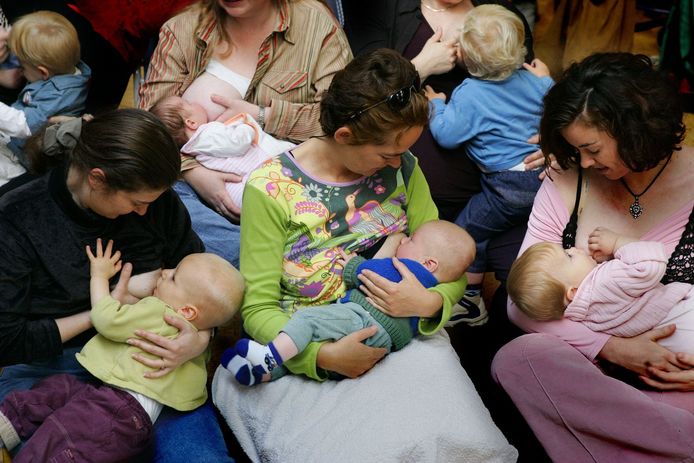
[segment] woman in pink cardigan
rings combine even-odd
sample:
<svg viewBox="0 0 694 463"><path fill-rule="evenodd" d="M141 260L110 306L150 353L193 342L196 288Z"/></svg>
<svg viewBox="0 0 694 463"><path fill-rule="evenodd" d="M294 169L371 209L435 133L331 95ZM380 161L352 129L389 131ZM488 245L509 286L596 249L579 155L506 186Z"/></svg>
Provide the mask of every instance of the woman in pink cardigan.
<svg viewBox="0 0 694 463"><path fill-rule="evenodd" d="M648 57L623 53L596 54L570 67L547 95L540 131L543 152L555 154L563 171L554 173L543 184L535 200L521 252L536 242L545 241L587 249L589 233L599 226L646 240L662 242L670 256L663 282L694 283L694 213L694 148L680 147L685 129L678 97L666 80L653 69ZM506 390L554 461L569 462L602 461L680 461L694 455L694 402L694 387L694 355L673 352L655 342L674 333L675 325L654 329L628 339L593 331L581 323L567 319L545 322L533 321L509 303L509 318L530 334L513 340L497 353L492 368L497 381ZM632 385L607 375L616 365L636 374Z"/></svg>

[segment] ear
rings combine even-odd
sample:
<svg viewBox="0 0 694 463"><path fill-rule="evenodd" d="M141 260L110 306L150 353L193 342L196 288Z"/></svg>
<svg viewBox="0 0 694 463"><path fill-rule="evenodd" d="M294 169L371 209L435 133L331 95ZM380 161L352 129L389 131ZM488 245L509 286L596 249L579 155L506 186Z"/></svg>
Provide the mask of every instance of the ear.
<svg viewBox="0 0 694 463"><path fill-rule="evenodd" d="M39 65L37 68L40 73L42 77L42 80L48 80L51 76L51 74L49 70L44 66Z"/></svg>
<svg viewBox="0 0 694 463"><path fill-rule="evenodd" d="M438 259L432 258L425 258L422 263L422 264L429 272L433 273L438 269L439 263Z"/></svg>
<svg viewBox="0 0 694 463"><path fill-rule="evenodd" d="M197 130L200 124L197 121L187 118L184 121L185 127L192 131L193 131Z"/></svg>
<svg viewBox="0 0 694 463"><path fill-rule="evenodd" d="M345 145L349 144L353 139L353 135L351 129L347 127L343 126L338 128L334 135L334 138L337 143Z"/></svg>
<svg viewBox="0 0 694 463"><path fill-rule="evenodd" d="M101 190L107 187L106 176L105 172L99 168L93 168L89 171L88 178L88 182L91 189L96 190Z"/></svg>
<svg viewBox="0 0 694 463"><path fill-rule="evenodd" d="M185 318L189 322L197 319L199 314L199 310L195 306L187 305L177 310L177 312Z"/></svg>
<svg viewBox="0 0 694 463"><path fill-rule="evenodd" d="M578 288L574 286L567 288L567 290L565 296L565 297L570 303L574 299Z"/></svg>

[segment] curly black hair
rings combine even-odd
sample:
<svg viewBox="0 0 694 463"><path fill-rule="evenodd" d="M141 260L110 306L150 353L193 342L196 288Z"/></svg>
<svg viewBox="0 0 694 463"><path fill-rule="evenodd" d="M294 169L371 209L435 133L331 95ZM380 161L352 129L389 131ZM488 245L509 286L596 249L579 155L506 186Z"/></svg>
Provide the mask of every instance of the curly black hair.
<svg viewBox="0 0 694 463"><path fill-rule="evenodd" d="M552 153L556 156L558 164L564 169L580 164L580 153L564 139L560 132L575 121L580 120L590 126L605 131L616 140L619 156L628 168L636 172L650 170L681 147L685 132L682 109L676 90L664 75L654 69L651 61L647 56L627 53L598 53L570 66L544 98L544 110L540 125L541 148L546 155L546 164L549 165L548 153Z"/></svg>

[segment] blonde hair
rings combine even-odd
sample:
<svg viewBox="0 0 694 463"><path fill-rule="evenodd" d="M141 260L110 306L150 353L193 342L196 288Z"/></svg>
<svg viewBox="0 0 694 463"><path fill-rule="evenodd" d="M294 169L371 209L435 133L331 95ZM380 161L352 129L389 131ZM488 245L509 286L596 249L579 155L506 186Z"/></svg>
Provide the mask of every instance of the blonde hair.
<svg viewBox="0 0 694 463"><path fill-rule="evenodd" d="M557 320L562 318L566 307L565 300L566 286L553 275L552 271L555 267L556 257L561 245L549 243L538 243L529 247L512 265L507 282L507 289L509 296L522 312L532 319L542 321Z"/></svg>
<svg viewBox="0 0 694 463"><path fill-rule="evenodd" d="M209 253L200 253L187 256L188 259L193 259L191 263L196 266L198 274L198 282L195 292L194 302L201 311L198 323L193 322L198 329L207 329L225 324L237 313L241 306L243 299L245 287L245 282L243 277L235 267L219 256Z"/></svg>
<svg viewBox="0 0 694 463"><path fill-rule="evenodd" d="M183 146L188 141L188 137L186 133L185 117L182 113L183 109L183 101L181 97L173 96L165 96L159 100L148 110L157 117L164 125L173 138L179 148Z"/></svg>
<svg viewBox="0 0 694 463"><path fill-rule="evenodd" d="M524 45L525 36L524 25L522 21L516 14L501 6L492 4L476 6L467 14L460 29L459 42L463 55L463 59L469 73L473 76L481 79L497 81L506 79L515 71L521 67L527 51Z"/></svg>
<svg viewBox="0 0 694 463"><path fill-rule="evenodd" d="M476 251L474 239L463 228L453 223L442 220L434 220L421 225L414 233L424 233L425 238L424 242L425 252L438 260L438 267L434 274L439 282L451 282L460 279L474 259Z"/></svg>
<svg viewBox="0 0 694 463"><path fill-rule="evenodd" d="M80 59L80 45L77 33L72 24L64 17L57 13L49 11L39 11L23 16L13 24L9 41L10 47L21 63L36 67L43 66L52 74L72 74Z"/></svg>

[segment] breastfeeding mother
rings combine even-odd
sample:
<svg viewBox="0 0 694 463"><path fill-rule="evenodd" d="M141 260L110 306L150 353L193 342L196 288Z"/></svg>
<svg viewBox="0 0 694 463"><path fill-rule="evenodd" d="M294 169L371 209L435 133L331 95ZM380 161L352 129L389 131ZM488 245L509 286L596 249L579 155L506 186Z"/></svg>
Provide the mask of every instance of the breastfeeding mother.
<svg viewBox="0 0 694 463"><path fill-rule="evenodd" d="M187 212L170 187L179 175L180 159L177 147L163 125L152 115L141 110L125 109L102 114L79 128L80 119L51 128L34 141L52 159L65 158L59 165L40 177L4 194L0 200L0 295L0 376L0 398L13 390L26 389L42 378L56 373L72 373L88 380L89 376L75 360L75 354L95 332L90 328L89 263L84 250L86 245L94 246L98 238L114 240L127 264L122 273L134 273L129 290L146 284L143 280L148 273L164 267L173 268L187 254L203 251L202 243L192 230ZM175 456L189 461L228 461L226 449L212 409L209 405L190 413L167 417L165 412L156 425L157 453L164 461L177 461ZM155 355L155 360L139 359L152 369L154 377L166 374L173 368L204 351L210 339L210 332L197 332L173 320L166 320L181 331L176 339L168 340L144 333L132 342ZM204 436L200 453L189 455L180 451L180 435L185 435L187 445L195 441L195 436ZM126 291L120 283L116 289L122 296Z"/></svg>
<svg viewBox="0 0 694 463"><path fill-rule="evenodd" d="M171 19L163 27L144 83L140 91L140 107L147 109L164 96L182 95L195 79L201 75L212 60L235 76L235 82L245 82L247 89L241 89L244 100L219 100L234 112L247 112L257 119L267 132L279 138L301 141L320 134L318 100L320 93L327 89L334 73L344 67L352 57L344 34L326 5L316 0L202 0L194 6ZM234 218L239 211L229 197L224 186L225 181L239 181L237 176L207 169L192 159L184 159L182 167L185 182L178 182L175 188L191 214L194 228L210 252L217 253L233 263L238 263L239 227L229 222L226 218Z"/></svg>
<svg viewBox="0 0 694 463"><path fill-rule="evenodd" d="M679 98L665 77L653 69L648 57L624 53L597 54L571 66L546 96L541 128L542 151L554 153L560 165L567 170L551 174L553 181L545 180L535 200L522 250L540 240L588 249L588 235L599 225L623 234L661 242L671 254L663 283L677 281L694 284L694 188L694 148L680 146L685 132ZM501 349L494 360L492 371L522 413L554 462L633 461L645 462L690 461L694 451L694 391L694 374L694 356L669 351L656 341L671 334L674 326L655 329L631 338L620 338L592 331L583 324L566 319L548 322L532 322L511 304L508 316L525 330L538 333L521 336ZM634 373L629 384L611 376L615 364Z"/></svg>
<svg viewBox="0 0 694 463"><path fill-rule="evenodd" d="M381 49L356 58L336 75L321 103L321 125L326 135L314 138L268 162L252 173L245 190L243 209L248 212L242 221L241 269L248 284L242 311L245 330L259 342L268 342L274 338L294 312L305 306L334 303L345 292L339 262L341 251L360 253L373 249L383 237L401 231L415 231L422 223L437 219L438 214L421 171L408 149L419 136L428 119L428 104L419 89L418 77L411 63L392 50ZM420 316L422 332L436 332L449 317L451 306L464 292L465 280L438 285L431 290L425 289L403 265L398 264L404 280L398 285L372 274L364 284L375 305L395 317ZM284 364L290 371L321 380L331 371L355 378L367 371L385 354L385 350L365 346L361 341L376 332L368 328L333 342L314 342L301 354ZM414 396L392 401L399 404L414 400L430 400L423 391L415 391ZM460 365L451 364L450 374L455 374Z"/></svg>

